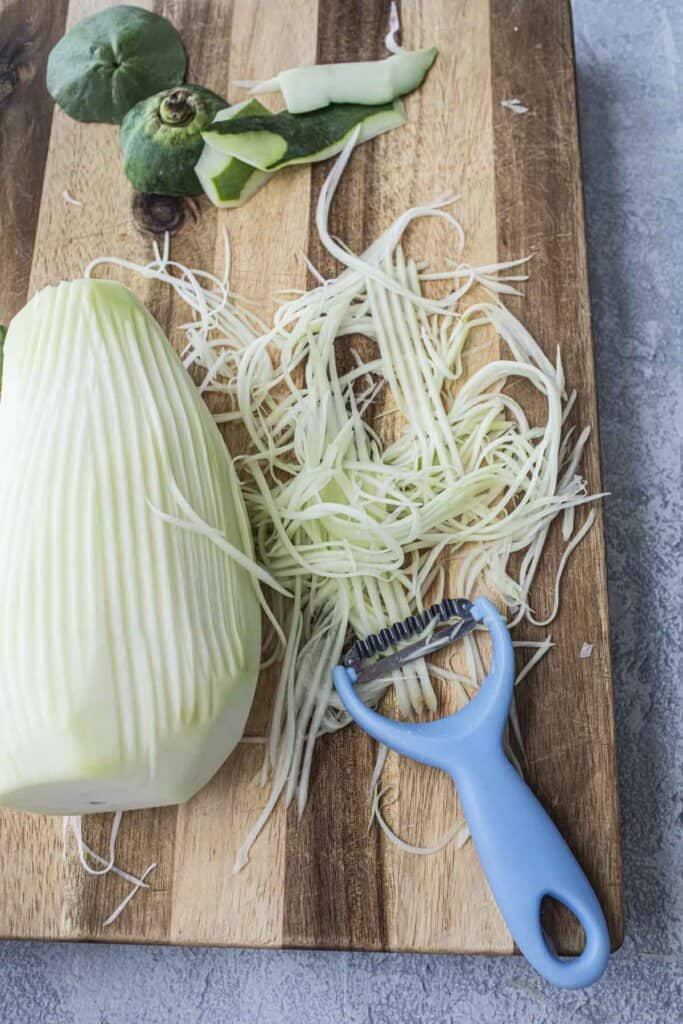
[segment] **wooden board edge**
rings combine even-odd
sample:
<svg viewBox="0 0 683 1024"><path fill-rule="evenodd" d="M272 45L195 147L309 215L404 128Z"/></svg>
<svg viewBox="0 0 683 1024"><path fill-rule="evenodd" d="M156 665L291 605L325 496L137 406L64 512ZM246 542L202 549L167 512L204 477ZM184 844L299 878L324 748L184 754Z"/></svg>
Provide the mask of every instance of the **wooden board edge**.
<svg viewBox="0 0 683 1024"><path fill-rule="evenodd" d="M533 216L534 186L544 190L557 181L562 140L557 138L563 131L566 152L576 156L567 184L573 194L566 204L575 213L574 238L566 247L576 252L578 274L573 281L581 316L585 318L581 326L588 376L595 381L595 356L591 324L578 113L576 72L570 0L505 0L491 0L491 66L494 113L494 142L497 154L496 195L500 259L526 254L533 246L550 248L552 238L533 232L538 226ZM620 831L611 657L608 642L603 653L606 684L601 699L608 741L606 770L611 798L606 817L611 861L603 872L602 884L593 879L606 912L613 951L622 945L624 934L623 876L620 845ZM591 567L596 573L594 589L607 636L609 628L607 581L603 510L600 506L592 533L594 557ZM584 410L594 428L588 457L590 489L599 491L601 482L597 403L594 390L583 396ZM557 81L569 104L556 104L565 123L543 123L536 105L545 102L538 85L546 95ZM517 98L530 109L523 115L501 108L502 100ZM524 300L525 321L536 316L532 299ZM576 953L573 942L561 952ZM533 293L533 269L527 295ZM552 51L543 52L546 41L551 43ZM525 59L514 56L518 46ZM551 137L542 138L543 126ZM545 95L546 104L554 101Z"/></svg>

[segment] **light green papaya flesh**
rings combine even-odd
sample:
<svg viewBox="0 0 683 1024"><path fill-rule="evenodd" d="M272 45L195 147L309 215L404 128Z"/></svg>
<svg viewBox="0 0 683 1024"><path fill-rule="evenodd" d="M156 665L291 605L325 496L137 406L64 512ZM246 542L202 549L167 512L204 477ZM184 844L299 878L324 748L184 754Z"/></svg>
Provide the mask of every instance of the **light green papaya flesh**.
<svg viewBox="0 0 683 1024"><path fill-rule="evenodd" d="M257 169L228 154L205 143L201 156L195 167L195 172L208 198L218 207L229 208L240 206L255 194L270 179L271 174ZM258 115L267 115L271 113L257 99L248 99L243 102L222 110L215 116L214 121L227 121L241 116Z"/></svg>
<svg viewBox="0 0 683 1024"><path fill-rule="evenodd" d="M333 103L349 103L376 105L386 103L415 90L422 84L438 53L437 48L432 48L415 51L402 50L383 60L307 66L282 71L275 78L258 84L253 91L259 93L281 91L289 113L299 114L322 108Z"/></svg>

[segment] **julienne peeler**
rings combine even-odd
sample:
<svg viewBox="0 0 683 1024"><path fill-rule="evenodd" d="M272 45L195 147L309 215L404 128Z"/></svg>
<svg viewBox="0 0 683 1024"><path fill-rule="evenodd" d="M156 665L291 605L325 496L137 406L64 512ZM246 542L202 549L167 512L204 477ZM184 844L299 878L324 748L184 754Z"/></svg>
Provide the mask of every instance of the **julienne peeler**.
<svg viewBox="0 0 683 1024"><path fill-rule="evenodd" d="M449 773L455 783L470 833L493 895L518 948L540 974L557 987L575 989L597 982L606 967L611 946L605 918L593 889L560 832L504 753L503 734L512 698L515 674L512 642L504 620L490 601L482 597L473 601L448 598L431 608L353 643L333 673L335 686L348 713L371 736L399 753ZM353 685L383 677L400 667L452 643L481 625L489 630L494 645L490 672L473 700L461 710L441 719L424 723L398 722L368 708L357 696ZM561 959L550 949L540 922L541 902L546 895L566 905L582 925L586 943L579 957ZM434 623L433 632L409 642Z"/></svg>

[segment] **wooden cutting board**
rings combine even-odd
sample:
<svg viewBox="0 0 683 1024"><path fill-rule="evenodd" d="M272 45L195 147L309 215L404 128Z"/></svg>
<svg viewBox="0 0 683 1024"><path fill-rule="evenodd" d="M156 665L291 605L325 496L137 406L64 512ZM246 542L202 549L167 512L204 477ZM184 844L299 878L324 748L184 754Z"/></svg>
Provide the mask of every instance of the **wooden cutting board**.
<svg viewBox="0 0 683 1024"><path fill-rule="evenodd" d="M114 876L94 880L80 870L72 846L63 849L61 820L0 811L0 936L231 945L508 953L515 948L488 891L471 845L420 858L396 850L377 829L368 830L368 783L374 759L373 743L352 728L319 743L310 802L302 819L278 806L242 874L231 874L235 852L266 798L253 781L259 765L259 748L241 744L212 782L188 805L125 815L117 860L132 872L158 861L151 890L140 895L110 929L100 924L129 888ZM333 209L332 229L358 252L406 207L445 191L457 191L472 263L534 253L524 299L510 303L551 355L561 346L569 384L578 388L577 421L598 427L587 279L570 7L563 0L402 0L401 18L407 46L439 45L440 56L424 87L407 101L410 125L364 146L354 154ZM150 237L137 229L114 127L77 124L54 107L44 88L46 54L65 29L104 5L103 0L0 0L0 322L5 322L43 285L79 276L90 259L108 253L144 262L150 255ZM623 937L623 912L603 534L601 519L572 558L553 635L556 647L518 692L532 785L586 868L606 911L615 947ZM381 57L389 0L260 0L170 0L148 5L174 20L190 53L190 78L237 100L232 80L267 77L294 64ZM234 255L234 288L263 303L278 288L307 285L301 252L329 274L335 269L317 241L312 211L329 163L281 173L241 211L217 211L202 200L197 214L180 202L151 211L174 228L172 253L189 266L221 268L222 227L229 229ZM388 779L400 786L400 798L390 814L394 826L412 842L432 843L453 823L458 807L448 780L418 765L391 760ZM161 284L134 287L169 333L184 314ZM553 538L535 596L537 609L548 608L561 544ZM561 951L576 951L580 936L573 920L555 911L549 923ZM437 263L450 253L437 223L430 222L420 236L420 253ZM254 735L265 730L272 679L264 681L247 731ZM592 491L600 490L597 437L594 431L584 466ZM91 843L103 845L109 821L93 818L86 829ZM514 97L529 109L519 115L501 105ZM593 643L592 658L578 657L583 642ZM67 203L65 189L83 205ZM548 631L525 629L531 639Z"/></svg>

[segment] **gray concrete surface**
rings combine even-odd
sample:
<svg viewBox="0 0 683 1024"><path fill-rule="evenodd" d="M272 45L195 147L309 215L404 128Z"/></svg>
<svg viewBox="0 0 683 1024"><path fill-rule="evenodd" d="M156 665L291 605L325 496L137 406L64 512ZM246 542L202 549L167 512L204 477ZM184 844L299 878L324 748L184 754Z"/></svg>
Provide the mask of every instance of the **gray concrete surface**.
<svg viewBox="0 0 683 1024"><path fill-rule="evenodd" d="M622 950L613 957L604 979L588 992L553 992L519 959L506 959L71 946L30 943L0 944L0 1024L219 1024L318 1024L323 1021L364 1024L678 1024L683 1020L683 808L681 793L683 694L681 607L683 595L681 536L683 361L682 356L683 182L682 73L683 9L680 0L574 0L592 294L598 365L604 481L612 495L606 507L626 885L627 937Z"/></svg>

